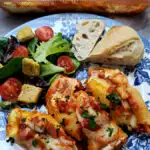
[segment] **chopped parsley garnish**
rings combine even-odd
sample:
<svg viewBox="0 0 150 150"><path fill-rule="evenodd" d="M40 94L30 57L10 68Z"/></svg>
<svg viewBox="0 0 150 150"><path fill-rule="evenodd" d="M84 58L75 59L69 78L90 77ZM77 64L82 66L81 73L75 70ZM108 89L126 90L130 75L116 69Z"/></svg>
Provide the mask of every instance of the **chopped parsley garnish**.
<svg viewBox="0 0 150 150"><path fill-rule="evenodd" d="M76 124L79 124L81 122L77 121L76 120Z"/></svg>
<svg viewBox="0 0 150 150"><path fill-rule="evenodd" d="M97 97L97 100L100 100L100 97Z"/></svg>
<svg viewBox="0 0 150 150"><path fill-rule="evenodd" d="M50 143L50 140L46 140L46 143Z"/></svg>
<svg viewBox="0 0 150 150"><path fill-rule="evenodd" d="M73 112L68 112L68 116L69 115Z"/></svg>
<svg viewBox="0 0 150 150"><path fill-rule="evenodd" d="M91 116L89 119L89 124L90 128L94 129L96 127L96 123L94 119L95 119L95 116Z"/></svg>
<svg viewBox="0 0 150 150"><path fill-rule="evenodd" d="M92 92L88 92L86 93L90 96L92 96Z"/></svg>
<svg viewBox="0 0 150 150"><path fill-rule="evenodd" d="M83 106L80 106L81 109L83 109Z"/></svg>
<svg viewBox="0 0 150 150"><path fill-rule="evenodd" d="M107 107L107 105L102 103L101 102L100 106L102 109L106 109Z"/></svg>
<svg viewBox="0 0 150 150"><path fill-rule="evenodd" d="M6 141L6 142L10 142L12 146L15 142L15 139L11 137L9 137Z"/></svg>
<svg viewBox="0 0 150 150"><path fill-rule="evenodd" d="M39 140L35 139L32 141L32 144L35 148L38 144L38 141Z"/></svg>
<svg viewBox="0 0 150 150"><path fill-rule="evenodd" d="M80 115L84 118L89 118L88 111L84 110L86 111L82 111L84 112Z"/></svg>
<svg viewBox="0 0 150 150"><path fill-rule="evenodd" d="M89 127L91 128L95 128L96 127L96 123L94 119L95 119L95 116L89 116L88 111L84 110L82 114L80 115L84 118L85 118L89 120Z"/></svg>
<svg viewBox="0 0 150 150"><path fill-rule="evenodd" d="M113 128L109 128L106 130L108 133L109 137L111 137L114 129Z"/></svg>
<svg viewBox="0 0 150 150"><path fill-rule="evenodd" d="M99 113L97 110L96 113L97 117Z"/></svg>
<svg viewBox="0 0 150 150"><path fill-rule="evenodd" d="M59 134L60 128L60 125L58 125L56 129L56 133L58 137Z"/></svg>
<svg viewBox="0 0 150 150"><path fill-rule="evenodd" d="M70 96L68 95L64 97L68 100L70 99Z"/></svg>
<svg viewBox="0 0 150 150"><path fill-rule="evenodd" d="M110 94L106 96L107 99L118 105L122 104L121 103L121 99L118 94L114 93L110 93Z"/></svg>
<svg viewBox="0 0 150 150"><path fill-rule="evenodd" d="M24 122L26 121L26 118L22 118L21 121Z"/></svg>
<svg viewBox="0 0 150 150"><path fill-rule="evenodd" d="M60 123L62 126L65 126L65 121L66 119L64 117Z"/></svg>
<svg viewBox="0 0 150 150"><path fill-rule="evenodd" d="M44 122L48 122L48 120L44 118L42 118L43 123Z"/></svg>
<svg viewBox="0 0 150 150"><path fill-rule="evenodd" d="M44 133L47 133L47 128L44 128Z"/></svg>
<svg viewBox="0 0 150 150"><path fill-rule="evenodd" d="M45 118L42 118L42 121L45 121Z"/></svg>

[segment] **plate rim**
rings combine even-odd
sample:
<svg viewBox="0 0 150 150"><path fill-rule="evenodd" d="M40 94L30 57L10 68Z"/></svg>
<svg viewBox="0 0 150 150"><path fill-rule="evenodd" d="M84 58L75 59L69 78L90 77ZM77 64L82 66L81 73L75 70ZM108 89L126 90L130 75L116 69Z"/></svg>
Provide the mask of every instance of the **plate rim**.
<svg viewBox="0 0 150 150"><path fill-rule="evenodd" d="M73 18L73 20L76 16L76 18L80 16L84 19L84 17L87 18L85 17L89 17L88 16L93 18L96 17L99 19L109 20L116 24L117 25L125 25L120 22L115 20L108 17L102 16L102 15L87 13L58 13L56 14L51 14L44 16L39 17L31 20L30 21L26 21L26 22L14 28L5 34L3 35L7 37L9 36L21 28L29 24L31 24L39 20L42 20L49 17L52 19L56 18L54 19L57 20L63 17L68 18L66 19L70 18Z"/></svg>

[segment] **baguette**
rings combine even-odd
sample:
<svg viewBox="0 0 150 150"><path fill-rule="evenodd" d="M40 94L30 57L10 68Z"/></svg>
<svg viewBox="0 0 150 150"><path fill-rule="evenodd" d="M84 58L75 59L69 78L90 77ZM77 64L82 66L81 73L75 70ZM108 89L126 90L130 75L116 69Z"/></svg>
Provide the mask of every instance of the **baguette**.
<svg viewBox="0 0 150 150"><path fill-rule="evenodd" d="M129 65L133 66L137 64L140 61L143 56L144 52L144 45L138 34L135 30L130 27L126 26L114 26L108 31L102 39L102 40L98 42L92 51L87 59L88 60L92 62L108 64L123 65Z"/></svg>
<svg viewBox="0 0 150 150"><path fill-rule="evenodd" d="M101 36L103 32L105 29L105 23L101 20L96 19L92 19L90 20L85 20L81 22L82 23L76 25L76 28L78 31L75 35L73 39L72 44L74 45L73 50L73 51L75 55L78 60L82 60L86 59L89 55L90 53L93 49L96 43Z"/></svg>
<svg viewBox="0 0 150 150"><path fill-rule="evenodd" d="M102 13L100 12L105 13L123 14L127 14L138 13L143 11L147 8L148 8L150 4L149 0L123 0L125 1L119 0L43 0L45 1L41 0L11 0L7 1L3 0L0 3L2 8L12 13L17 13L36 12L65 12L72 11L70 12L77 11L89 12Z"/></svg>

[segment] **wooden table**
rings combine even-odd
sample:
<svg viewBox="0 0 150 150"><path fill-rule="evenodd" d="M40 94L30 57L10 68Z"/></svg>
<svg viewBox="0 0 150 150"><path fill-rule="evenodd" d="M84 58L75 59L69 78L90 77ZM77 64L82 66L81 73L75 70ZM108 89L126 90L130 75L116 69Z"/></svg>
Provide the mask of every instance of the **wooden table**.
<svg viewBox="0 0 150 150"><path fill-rule="evenodd" d="M150 41L150 8L145 11L145 12L132 16L106 16L121 22L122 23L126 25L128 25L132 27L138 31L146 38ZM11 30L16 27L30 20L40 17L42 15L29 15L31 14L23 15L15 15L9 14L1 9L0 10L0 35L4 35Z"/></svg>

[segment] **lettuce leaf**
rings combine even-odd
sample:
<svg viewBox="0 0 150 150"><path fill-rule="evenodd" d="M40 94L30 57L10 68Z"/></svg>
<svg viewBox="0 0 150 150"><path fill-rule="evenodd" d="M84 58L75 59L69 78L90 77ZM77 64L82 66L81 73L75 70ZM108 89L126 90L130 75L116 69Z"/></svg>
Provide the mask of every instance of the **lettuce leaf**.
<svg viewBox="0 0 150 150"><path fill-rule="evenodd" d="M52 79L51 77L48 83L50 86L54 80L59 76L61 75L58 73L54 75L53 75Z"/></svg>
<svg viewBox="0 0 150 150"><path fill-rule="evenodd" d="M60 67L55 65L50 62L49 62L45 64L41 64L40 66L41 68L41 72L40 76L42 77L55 74L55 73L64 72L64 68Z"/></svg>
<svg viewBox="0 0 150 150"><path fill-rule="evenodd" d="M62 34L60 33L59 33L56 35L47 42L43 42L39 44L41 45L38 45L35 53L34 54L32 53L33 58L38 62L41 63L41 62L46 63L48 63L48 60L46 58L47 56L59 53L67 52L71 52L70 47L71 47L71 43L66 40L62 38Z"/></svg>

